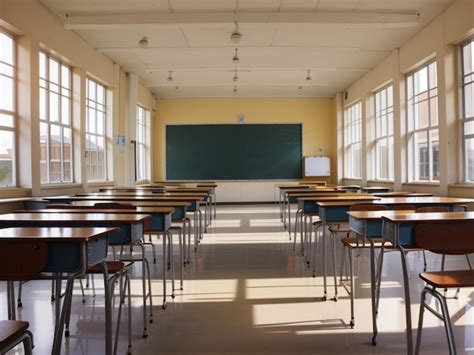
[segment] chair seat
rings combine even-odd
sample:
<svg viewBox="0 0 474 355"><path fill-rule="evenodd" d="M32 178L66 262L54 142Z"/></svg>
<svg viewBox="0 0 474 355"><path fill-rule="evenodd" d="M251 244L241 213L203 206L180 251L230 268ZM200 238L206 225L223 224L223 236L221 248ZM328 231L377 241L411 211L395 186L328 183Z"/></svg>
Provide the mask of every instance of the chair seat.
<svg viewBox="0 0 474 355"><path fill-rule="evenodd" d="M329 227L328 230L333 233L350 233L351 231L352 230L348 227L344 227L340 228Z"/></svg>
<svg viewBox="0 0 474 355"><path fill-rule="evenodd" d="M29 323L24 321L2 320L0 323L0 347L4 347L9 344L10 344L18 337L29 328Z"/></svg>
<svg viewBox="0 0 474 355"><path fill-rule="evenodd" d="M420 273L420 278L428 284L437 288L453 288L474 287L474 270L460 270L458 271L448 271L430 272L426 272Z"/></svg>
<svg viewBox="0 0 474 355"><path fill-rule="evenodd" d="M344 245L351 248L370 248L370 242L367 240L363 240L355 238L343 238L341 240ZM382 247L383 239L381 238L370 238L373 240L375 249L376 248L380 248ZM392 248L393 246L391 242L387 241L385 243L385 248Z"/></svg>
<svg viewBox="0 0 474 355"><path fill-rule="evenodd" d="M121 272L130 264L120 261L106 261L106 263L107 269L109 274L113 274L116 273ZM92 274L102 274L102 270L100 266L99 265L95 265L87 270L87 273Z"/></svg>

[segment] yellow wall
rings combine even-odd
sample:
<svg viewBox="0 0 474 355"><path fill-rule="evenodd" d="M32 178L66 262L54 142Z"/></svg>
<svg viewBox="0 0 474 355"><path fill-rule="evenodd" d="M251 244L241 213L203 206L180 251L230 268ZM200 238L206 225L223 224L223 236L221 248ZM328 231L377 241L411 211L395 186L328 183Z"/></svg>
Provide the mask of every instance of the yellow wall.
<svg viewBox="0 0 474 355"><path fill-rule="evenodd" d="M333 99L249 99L171 99L157 100L153 135L155 144L153 155L154 175L155 180L165 179L165 128L167 124L202 124L237 123L237 114L245 114L247 124L258 123L303 123L303 155L319 155L319 148L323 149L323 154L331 157L332 171L332 177L334 181L336 168L335 116Z"/></svg>

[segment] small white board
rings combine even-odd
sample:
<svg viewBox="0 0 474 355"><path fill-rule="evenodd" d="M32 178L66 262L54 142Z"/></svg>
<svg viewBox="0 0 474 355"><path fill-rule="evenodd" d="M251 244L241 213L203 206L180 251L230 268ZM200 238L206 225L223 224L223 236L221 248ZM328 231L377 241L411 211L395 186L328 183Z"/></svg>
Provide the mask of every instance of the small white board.
<svg viewBox="0 0 474 355"><path fill-rule="evenodd" d="M314 177L323 176L327 177L330 176L330 158L326 156L308 156L303 158L304 160L304 173L305 177Z"/></svg>

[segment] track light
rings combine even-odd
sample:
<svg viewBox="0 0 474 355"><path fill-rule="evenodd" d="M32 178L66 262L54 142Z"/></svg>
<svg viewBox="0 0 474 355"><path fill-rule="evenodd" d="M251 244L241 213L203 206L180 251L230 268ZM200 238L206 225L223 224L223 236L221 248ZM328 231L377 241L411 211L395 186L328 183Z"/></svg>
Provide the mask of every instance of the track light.
<svg viewBox="0 0 474 355"><path fill-rule="evenodd" d="M141 48L147 48L148 46L148 41L147 36L146 38L145 36L141 38L138 42L138 47Z"/></svg>
<svg viewBox="0 0 474 355"><path fill-rule="evenodd" d="M238 55L238 50L239 49L235 48L235 53L233 59L232 57L232 61L234 64L238 64L240 61L240 59Z"/></svg>
<svg viewBox="0 0 474 355"><path fill-rule="evenodd" d="M242 37L242 35L239 30L238 26L238 22L236 20L235 23L235 28L233 32L230 37L231 41L236 44L238 44L240 41Z"/></svg>
<svg viewBox="0 0 474 355"><path fill-rule="evenodd" d="M233 93L234 95L238 93L238 91L237 86L234 86Z"/></svg>
<svg viewBox="0 0 474 355"><path fill-rule="evenodd" d="M310 74L310 70L307 70L307 76L305 80L307 81L311 81L312 79Z"/></svg>
<svg viewBox="0 0 474 355"><path fill-rule="evenodd" d="M234 77L233 76L233 81L236 82L240 79L239 78L237 74L237 70L235 70Z"/></svg>
<svg viewBox="0 0 474 355"><path fill-rule="evenodd" d="M167 82L170 83L173 81L172 72L173 71L169 71L169 75L167 79Z"/></svg>

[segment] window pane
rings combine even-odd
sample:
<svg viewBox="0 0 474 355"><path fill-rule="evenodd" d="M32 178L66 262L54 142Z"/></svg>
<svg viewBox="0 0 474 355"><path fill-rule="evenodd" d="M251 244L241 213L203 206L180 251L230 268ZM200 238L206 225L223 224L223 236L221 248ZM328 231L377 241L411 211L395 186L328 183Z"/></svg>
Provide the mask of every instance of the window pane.
<svg viewBox="0 0 474 355"><path fill-rule="evenodd" d="M465 140L465 156L466 176L466 180L470 182L474 182L474 138L470 138Z"/></svg>
<svg viewBox="0 0 474 355"><path fill-rule="evenodd" d="M4 114L0 114L0 126L9 127L13 128L14 126L14 118L12 115Z"/></svg>
<svg viewBox="0 0 474 355"><path fill-rule="evenodd" d="M4 131L0 130L0 187L13 186L14 184L14 138L14 133L9 131Z"/></svg>
<svg viewBox="0 0 474 355"><path fill-rule="evenodd" d="M425 130L424 132L415 133L414 137L415 157L415 167L416 171L415 180L429 180L429 155L427 134Z"/></svg>
<svg viewBox="0 0 474 355"><path fill-rule="evenodd" d="M68 125L71 123L71 109L70 100L69 98L61 97L61 119L63 124Z"/></svg>
<svg viewBox="0 0 474 355"><path fill-rule="evenodd" d="M14 44L13 38L3 33L0 33L0 61L7 62L5 63L13 64L13 60Z"/></svg>
<svg viewBox="0 0 474 355"><path fill-rule="evenodd" d="M47 59L45 54L44 53L40 53L39 61L40 63L40 78L46 79L47 77Z"/></svg>
<svg viewBox="0 0 474 355"><path fill-rule="evenodd" d="M58 94L51 92L50 91L49 98L50 98L49 103L49 120L52 122L58 122L59 120L59 98Z"/></svg>
<svg viewBox="0 0 474 355"><path fill-rule="evenodd" d="M13 111L14 105L14 98L13 94L14 90L14 82L12 78L4 77L5 76L0 76L0 109L1 109L9 111Z"/></svg>
<svg viewBox="0 0 474 355"><path fill-rule="evenodd" d="M61 84L64 88L68 88L69 89L71 87L70 82L70 68L64 65L62 65L61 68Z"/></svg>
<svg viewBox="0 0 474 355"><path fill-rule="evenodd" d="M48 124L44 123L40 123L40 151L41 179L41 183L45 183L49 181L48 162L48 139L49 133Z"/></svg>
<svg viewBox="0 0 474 355"><path fill-rule="evenodd" d="M52 59L49 59L49 79L52 83L59 84L59 64L56 60Z"/></svg>

